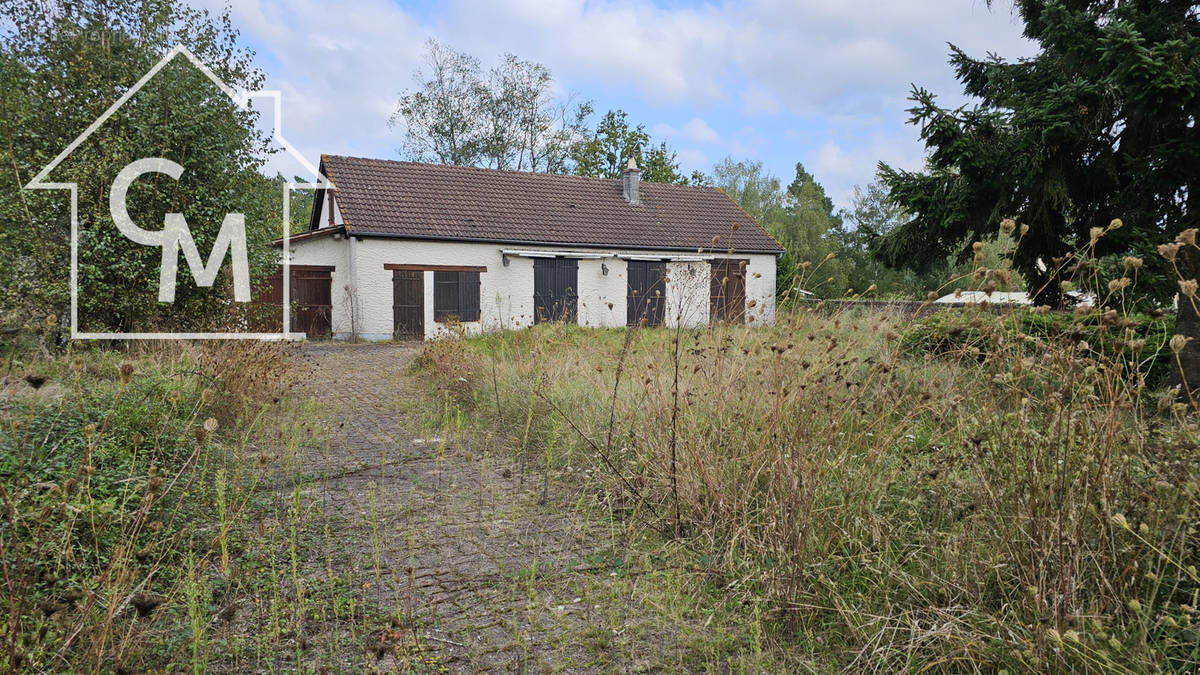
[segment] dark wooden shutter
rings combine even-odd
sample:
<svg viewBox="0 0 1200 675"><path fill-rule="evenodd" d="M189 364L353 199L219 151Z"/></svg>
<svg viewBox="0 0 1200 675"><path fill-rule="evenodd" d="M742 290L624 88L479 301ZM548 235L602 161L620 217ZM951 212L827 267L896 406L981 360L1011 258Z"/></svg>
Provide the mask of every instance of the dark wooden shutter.
<svg viewBox="0 0 1200 675"><path fill-rule="evenodd" d="M476 272L459 272L460 313L461 321L479 321L481 312L480 283L480 274Z"/></svg>
<svg viewBox="0 0 1200 675"><path fill-rule="evenodd" d="M441 322L460 318L459 272L452 272L434 271L434 321Z"/></svg>
<svg viewBox="0 0 1200 675"><path fill-rule="evenodd" d="M552 308L553 290L553 283L555 271L555 259L537 258L533 259L534 267L534 323L553 320Z"/></svg>
<svg viewBox="0 0 1200 675"><path fill-rule="evenodd" d="M434 271L434 301L435 321L442 322L453 320L463 322L480 320L480 276L478 272L451 271Z"/></svg>
<svg viewBox="0 0 1200 675"><path fill-rule="evenodd" d="M630 260L627 264L627 326L637 325L641 317L644 298L644 278L645 268L641 261Z"/></svg>
<svg viewBox="0 0 1200 675"><path fill-rule="evenodd" d="M291 311L291 331L304 332L310 338L327 338L331 336L332 292L332 278L333 266L291 265L289 286ZM261 304L261 311L256 312L255 325L262 330L278 330L282 328L282 312L280 308L283 301L282 267L269 280L269 284L259 288L261 296L257 303Z"/></svg>
<svg viewBox="0 0 1200 675"><path fill-rule="evenodd" d="M710 306L710 322L745 323L745 271L748 261L740 259L713 259L711 263Z"/></svg>
<svg viewBox="0 0 1200 675"><path fill-rule="evenodd" d="M555 292L556 298L557 320L572 323L577 322L577 305L578 301L577 284L578 259L558 258Z"/></svg>
<svg viewBox="0 0 1200 675"><path fill-rule="evenodd" d="M648 269L650 286L647 290L647 314L649 325L659 326L664 323L666 304L666 286L667 276L666 263L659 261L648 264Z"/></svg>

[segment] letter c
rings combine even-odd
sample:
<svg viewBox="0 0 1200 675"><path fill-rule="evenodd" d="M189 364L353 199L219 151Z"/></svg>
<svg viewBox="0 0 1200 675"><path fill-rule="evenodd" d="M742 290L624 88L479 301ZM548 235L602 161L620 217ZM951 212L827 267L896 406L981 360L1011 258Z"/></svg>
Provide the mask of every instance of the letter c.
<svg viewBox="0 0 1200 675"><path fill-rule="evenodd" d="M110 212L119 231L129 239L139 244L153 246L163 246L166 242L167 231L150 231L139 228L132 220L128 213L126 202L127 192L132 182L145 173L155 172L165 174L176 180L180 179L184 168L174 161L163 158L144 158L128 164L115 178L110 190Z"/></svg>

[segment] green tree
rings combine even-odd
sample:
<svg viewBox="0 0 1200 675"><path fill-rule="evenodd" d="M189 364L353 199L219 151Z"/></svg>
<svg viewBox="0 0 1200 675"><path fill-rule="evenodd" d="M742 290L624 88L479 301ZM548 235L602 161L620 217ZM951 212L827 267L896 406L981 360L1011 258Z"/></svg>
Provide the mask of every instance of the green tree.
<svg viewBox="0 0 1200 675"><path fill-rule="evenodd" d="M1175 289L1175 282L1154 247L1196 224L1200 206L1196 166L1200 143L1196 120L1200 115L1200 22L1194 1L1140 2L1020 0L1015 4L1024 22L1024 34L1042 47L1035 57L1012 62L992 56L976 60L952 45L950 59L966 94L979 100L973 107L939 108L932 93L914 87L912 116L930 153L928 168L915 173L880 166L892 196L912 217L885 238L883 252L892 262L928 265L948 254L969 257L971 243L998 232L1002 219L1012 217L1030 228L1015 252L1015 263L1044 301L1057 301L1056 266L1051 261L1088 245L1093 228L1107 228L1114 217L1122 219L1124 228L1108 231L1095 246L1099 256L1139 255L1147 259L1138 284L1145 296L1164 301Z"/></svg>
<svg viewBox="0 0 1200 675"><path fill-rule="evenodd" d="M479 162L488 143L497 143L496 132L487 130L484 112L486 103L479 59L467 53L459 52L432 39L426 43L425 65L414 72L413 77L420 85L417 90L403 92L389 121L389 126L402 126L404 138L400 153L410 160L472 166Z"/></svg>
<svg viewBox="0 0 1200 675"><path fill-rule="evenodd" d="M289 214L289 234L301 234L309 230L315 194L315 190L303 189L294 189L290 191ZM264 196L268 198L274 197L278 202L279 197L286 188L288 180L282 173L278 173L272 181L274 188L268 191L264 190ZM311 183L312 179L306 179L300 176L293 176L292 183ZM270 208L263 206L264 212L270 212Z"/></svg>
<svg viewBox="0 0 1200 675"><path fill-rule="evenodd" d="M877 182L873 182L864 187L855 185L850 210L843 212L843 220L849 222L853 227L838 230L841 236L839 258L851 262L850 286L864 290L874 284L882 295L890 292L893 281L886 272L890 269L870 253L870 246L882 233L891 231L896 225L901 214L900 208L887 199L886 189Z"/></svg>
<svg viewBox="0 0 1200 675"><path fill-rule="evenodd" d="M268 217L280 211L280 194L275 191L273 208L263 196L272 183L258 172L266 155L266 139L255 130L256 113L239 108L183 57L177 57L57 168L49 179L79 185L79 304L81 328L134 330L183 325L196 330L226 319L229 275L219 275L215 289L196 288L186 266L181 266L175 304L157 303L160 252L127 241L114 227L108 209L108 189L117 172L135 158L164 156L185 165L181 181L145 177L130 192L130 213L142 228L160 229L164 212L184 213L202 256L206 258L226 212L245 212L252 267L257 274L278 261L269 241L280 234L280 220ZM28 191L21 188L176 44L183 44L234 89L256 90L263 80L225 12L214 15L171 0L85 0L66 3L6 2L0 5L0 60L5 85L0 94L0 134L8 155L0 198L0 239L5 309L22 314L53 313L66 316L71 204L65 192Z"/></svg>
<svg viewBox="0 0 1200 675"><path fill-rule="evenodd" d="M912 298L924 298L929 291L940 288L953 274L950 264L944 259L920 273L910 268L888 265L875 251L878 242L907 220L907 214L890 197L886 186L878 179L864 186L855 186L849 209L843 212L843 221L852 226L838 231L841 237L838 257L848 263L850 287L865 289L873 285L877 288L876 295L883 297Z"/></svg>
<svg viewBox="0 0 1200 675"><path fill-rule="evenodd" d="M631 125L626 112L612 109L603 115L592 129L589 124L594 112L590 101L576 102L574 95L558 101L553 95L553 78L547 67L506 53L497 66L485 73L477 57L430 39L426 46L425 65L414 73L416 88L402 93L388 125L403 130L400 154L409 160L552 173L572 173L591 177L620 178L630 157L635 157L645 181L687 184L690 178L682 173L675 152L664 142L653 143L643 124ZM702 174L691 178L703 181Z"/></svg>
<svg viewBox="0 0 1200 675"><path fill-rule="evenodd" d="M1194 1L1114 2L1106 0L1017 0L1025 36L1041 45L1037 56L1012 63L993 56L976 60L952 45L951 61L966 94L979 100L978 105L950 110L938 107L931 93L914 87L912 116L930 153L928 170L913 173L881 167L893 196L913 217L886 239L883 249L890 260L926 264L945 254L970 255L963 245L997 232L1003 218L1012 217L1029 227L1015 252L1014 263L1043 303L1059 301L1059 277L1089 277L1089 269L1063 262L1068 253L1085 249L1100 258L1099 269L1117 277L1123 270L1113 259L1130 254L1146 261L1136 290L1144 301L1166 301L1177 288L1177 280L1196 278L1198 258L1189 247L1180 257L1178 273L1156 254L1156 246L1200 225L1200 190L1196 160L1200 151L1200 13ZM1200 338L1200 317L1193 299L1183 298L1176 329L1187 337ZM1200 385L1200 339L1193 339L1180 356L1192 387ZM1117 217L1124 223L1120 230L1108 226ZM1092 246L1093 232L1105 233Z"/></svg>
<svg viewBox="0 0 1200 675"><path fill-rule="evenodd" d="M617 178L621 177L631 156L638 160L640 167L642 152L651 140L643 124L631 126L626 112L619 110L610 110L603 115L594 129L576 143L571 156L574 165L573 172L578 175L605 178Z"/></svg>
<svg viewBox="0 0 1200 675"><path fill-rule="evenodd" d="M821 185L798 162L794 181L784 191L778 178L766 171L761 161L744 160L736 161L728 157L713 167L713 181L780 242L786 251L777 265L777 291L781 296L801 290L813 292L823 296L836 297L846 290L847 276L846 269L836 258L838 243L836 235L843 222ZM798 277L800 288L794 288Z"/></svg>
<svg viewBox="0 0 1200 675"><path fill-rule="evenodd" d="M640 179L653 182L687 184L689 179L681 173L675 152L664 142L653 144L644 124L631 125L624 110L610 110L601 117L594 130L585 131L581 138L575 143L571 153L572 171L577 175L605 178L621 178L631 156L642 171ZM698 180L704 177L694 175Z"/></svg>
<svg viewBox="0 0 1200 675"><path fill-rule="evenodd" d="M784 194L779 179L766 170L762 162L755 160L746 160L736 161L731 157L726 157L713 167L713 182L741 207L749 215L764 226L778 219L784 207Z"/></svg>
<svg viewBox="0 0 1200 675"><path fill-rule="evenodd" d="M688 184L689 180L681 171L677 160L675 151L668 146L666 142L662 141L657 144L647 148L639 164L642 171L642 176L646 181L665 183Z"/></svg>
<svg viewBox="0 0 1200 675"><path fill-rule="evenodd" d="M700 170L693 170L688 179L688 183L692 185L711 187L715 185L713 177Z"/></svg>
<svg viewBox="0 0 1200 675"><path fill-rule="evenodd" d="M786 242L780 229L785 217L785 194L778 178L765 169L763 163L757 160L735 160L731 157L725 157L712 168L712 183L718 187L770 233L784 244L785 252L776 263L776 292L781 298L795 293L794 286L799 272L796 254Z"/></svg>
<svg viewBox="0 0 1200 675"><path fill-rule="evenodd" d="M413 74L418 88L403 92L388 123L404 131L400 154L410 160L523 171L566 172L570 150L582 135L587 118L593 113L590 102L576 102L572 96L556 100L552 75L546 66L505 53L499 64L485 73L479 59L431 39L426 44L425 65Z"/></svg>
<svg viewBox="0 0 1200 675"><path fill-rule="evenodd" d="M783 216L775 226L774 234L801 264L807 262L813 265L805 274L804 289L825 297L840 297L851 288L846 264L837 258L840 231L843 226L842 218L823 188L801 163L796 163L796 176L786 189Z"/></svg>

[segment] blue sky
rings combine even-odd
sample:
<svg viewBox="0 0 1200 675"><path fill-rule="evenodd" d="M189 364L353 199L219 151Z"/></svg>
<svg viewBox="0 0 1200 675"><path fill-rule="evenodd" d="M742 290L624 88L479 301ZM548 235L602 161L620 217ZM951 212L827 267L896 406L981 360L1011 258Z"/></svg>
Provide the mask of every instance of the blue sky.
<svg viewBox="0 0 1200 675"><path fill-rule="evenodd" d="M723 157L759 159L787 184L798 161L804 163L841 207L847 205L854 185L869 183L880 160L906 168L919 168L924 154L914 127L906 125L909 89L913 82L940 94L948 105L964 102L947 63L948 41L979 57L990 51L1011 58L1031 55L1035 48L1020 36L1020 26L1009 3L998 0L990 10L982 0L910 0L854 3L835 0L751 0L731 2L545 0L429 1L237 0L232 15L268 76L267 87L283 91L283 131L288 140L313 159L324 153L396 158L401 133L385 124L400 92L411 86L427 40L431 37L492 63L505 51L547 65L561 90L592 100L598 112L618 107L675 148L684 171L706 170ZM201 0L217 9L224 0Z"/></svg>

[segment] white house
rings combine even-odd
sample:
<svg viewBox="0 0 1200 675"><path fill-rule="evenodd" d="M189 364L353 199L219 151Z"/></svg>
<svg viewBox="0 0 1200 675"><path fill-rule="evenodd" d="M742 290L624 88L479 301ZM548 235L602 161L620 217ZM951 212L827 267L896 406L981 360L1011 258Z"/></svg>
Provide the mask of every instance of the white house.
<svg viewBox="0 0 1200 675"><path fill-rule="evenodd" d="M291 297L298 306L291 329L317 336L374 340L438 337L454 327L469 332L522 328L541 321L560 320L593 326L704 324L715 320L769 324L774 321L776 261L782 246L718 188L639 182L639 171L631 162L622 179L602 179L324 155L319 170L335 188L316 191L309 232L290 237Z"/></svg>
<svg viewBox="0 0 1200 675"><path fill-rule="evenodd" d="M938 304L980 304L984 303L1023 306L1029 306L1034 303L1027 292L1005 292L995 291L989 294L982 291L967 291L963 290L948 294L938 298L934 302Z"/></svg>
<svg viewBox="0 0 1200 675"><path fill-rule="evenodd" d="M1032 306L1034 302L1033 298L1028 292L1005 292L995 291L989 294L982 290L968 291L963 290L948 294L938 298L934 302L938 304L982 304L986 303L996 305ZM1068 291L1066 295L1069 301L1075 305L1089 307L1095 305L1095 295L1090 293L1082 293L1078 291Z"/></svg>

